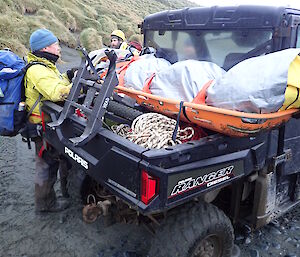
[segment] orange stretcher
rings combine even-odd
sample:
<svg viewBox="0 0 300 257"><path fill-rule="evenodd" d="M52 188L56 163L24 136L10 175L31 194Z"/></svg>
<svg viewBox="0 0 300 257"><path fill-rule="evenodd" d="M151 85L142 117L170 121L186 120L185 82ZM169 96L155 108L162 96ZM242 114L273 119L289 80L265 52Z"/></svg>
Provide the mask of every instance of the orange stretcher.
<svg viewBox="0 0 300 257"><path fill-rule="evenodd" d="M274 113L264 114L259 114L247 113L219 108L208 106L204 104L189 102L183 102L183 110L180 115L181 120L193 123L202 127L231 136L242 137L252 136L260 132L271 129L287 122L299 109L290 109ZM152 111L161 113L173 118L176 118L180 109L180 101L178 100L170 99L158 96L145 92L127 88L119 85L115 88L118 93L122 93L132 98L136 99L137 103L147 108ZM196 98L203 98L203 94L200 93Z"/></svg>

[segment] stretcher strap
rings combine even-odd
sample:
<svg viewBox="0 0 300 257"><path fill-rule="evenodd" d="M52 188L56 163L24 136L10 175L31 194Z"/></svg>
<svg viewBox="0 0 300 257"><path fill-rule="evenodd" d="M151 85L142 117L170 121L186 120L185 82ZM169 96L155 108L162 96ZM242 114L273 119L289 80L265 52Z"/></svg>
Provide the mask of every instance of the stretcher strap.
<svg viewBox="0 0 300 257"><path fill-rule="evenodd" d="M147 93L152 94L152 93L150 89L150 84L151 86L152 81L156 74L154 72L150 77L145 80L145 83L143 88L142 91Z"/></svg>
<svg viewBox="0 0 300 257"><path fill-rule="evenodd" d="M183 105L182 111L185 118L190 122L192 122L187 115L186 111L186 107L184 106Z"/></svg>
<svg viewBox="0 0 300 257"><path fill-rule="evenodd" d="M138 56L134 56L130 61L125 62L125 65L121 67L121 69L116 73L120 73L124 70L127 69L130 64L135 61L138 60L139 57Z"/></svg>
<svg viewBox="0 0 300 257"><path fill-rule="evenodd" d="M138 56L135 56L137 57L133 57L130 61L123 61L116 64L116 69L117 69L116 73L119 74L123 71L125 70L126 71L128 67L132 62L137 60L138 58ZM106 70L104 71L100 74L100 78L102 79L107 75L108 69L104 69Z"/></svg>
<svg viewBox="0 0 300 257"><path fill-rule="evenodd" d="M119 70L121 70L123 66L128 65L126 64L130 61L125 61L127 62L121 62L116 64L116 69L118 70L117 73L121 71ZM102 79L107 75L108 69L106 69L100 74L100 78Z"/></svg>
<svg viewBox="0 0 300 257"><path fill-rule="evenodd" d="M184 102L185 101L182 101L180 102L179 111L177 115L177 118L175 128L173 132L172 139L174 142L176 139L179 126L180 118L181 113Z"/></svg>
<svg viewBox="0 0 300 257"><path fill-rule="evenodd" d="M124 78L127 70L130 64L135 61L138 60L139 56L133 56L135 57L131 57L133 58L123 66L119 69L121 70L116 71L118 72L116 73L120 75L118 77L119 83L120 86L124 86Z"/></svg>
<svg viewBox="0 0 300 257"><path fill-rule="evenodd" d="M213 81L214 80L211 80L207 82L198 93L196 97L193 99L192 103L200 104L204 104L205 106L205 101L207 89L209 88Z"/></svg>

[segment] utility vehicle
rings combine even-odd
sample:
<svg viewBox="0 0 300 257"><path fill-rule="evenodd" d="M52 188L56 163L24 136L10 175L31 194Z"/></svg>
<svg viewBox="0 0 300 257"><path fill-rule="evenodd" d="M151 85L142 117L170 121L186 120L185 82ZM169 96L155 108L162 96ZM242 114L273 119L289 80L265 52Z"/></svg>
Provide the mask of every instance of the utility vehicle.
<svg viewBox="0 0 300 257"><path fill-rule="evenodd" d="M106 124L110 122L130 124L134 118L147 110L140 106L138 107L126 98L113 93L113 89L118 83L115 68L116 55L108 50L110 65L104 84L100 82L91 62L84 59L75 79L73 87L67 101L62 106L49 102L45 102L42 109L45 115L51 118L44 126L44 139L71 163L81 182L81 192L86 202L93 198L97 203L95 208L104 215L110 215L120 221L144 223L155 234L149 254L152 257L197 257L230 257L234 242L234 227L238 224L246 224L254 229L261 227L297 205L300 201L300 123L296 115L286 123L274 129L258 133L248 137L231 137L212 131L206 130L207 136L197 140L161 149L146 149L127 140L111 131ZM157 57L165 58L173 63L180 61L187 52L185 45L187 41L193 42L196 49L197 59L213 62L227 70L242 60L292 47L300 47L300 10L281 7L251 6L239 6L235 7L202 7L160 12L146 17L140 27L144 37L144 49L155 49ZM78 110L84 113L86 117L80 117ZM87 218L94 219L88 211Z"/></svg>

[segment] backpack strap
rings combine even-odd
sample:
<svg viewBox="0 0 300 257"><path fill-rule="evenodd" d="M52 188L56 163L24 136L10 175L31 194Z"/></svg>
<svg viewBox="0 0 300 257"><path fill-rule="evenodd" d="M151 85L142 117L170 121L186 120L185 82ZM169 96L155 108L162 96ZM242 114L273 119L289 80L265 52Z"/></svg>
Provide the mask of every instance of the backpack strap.
<svg viewBox="0 0 300 257"><path fill-rule="evenodd" d="M47 67L47 65L45 63L37 61L33 61L28 63L27 64L25 67L24 66L22 70L24 74L25 75L27 71L31 66L39 64L40 65Z"/></svg>
<svg viewBox="0 0 300 257"><path fill-rule="evenodd" d="M39 96L37 100L36 100L34 104L29 111L27 115L27 120L33 112L33 111L40 101L42 97L42 96L40 93Z"/></svg>
<svg viewBox="0 0 300 257"><path fill-rule="evenodd" d="M29 62L22 70L24 75L24 79L25 79L25 75L28 70L31 66L39 64L40 65L47 67L47 65L45 63L36 61L31 61L33 62ZM27 115L27 120L33 112L33 111L40 101L42 97L42 96L40 93L39 96L37 100L36 100L34 104L29 111ZM25 97L25 93L24 91L24 95ZM26 84L24 83L23 83L24 85ZM25 86L24 89L25 91Z"/></svg>
<svg viewBox="0 0 300 257"><path fill-rule="evenodd" d="M23 79L22 83L24 86L22 87L21 94L21 101L25 101L25 88L27 84L27 81L25 81L25 77L26 73L30 67L38 64L43 66L47 67L47 65L45 63L36 61L32 61L32 62L27 63L27 65L23 67L22 71L23 75Z"/></svg>
<svg viewBox="0 0 300 257"><path fill-rule="evenodd" d="M26 82L25 77L26 73L31 66L39 64L44 66L47 67L47 65L46 64L41 62L34 61L29 63L22 69L22 71L24 76L23 79L23 86L21 94L21 96L25 101L25 85L27 85L27 80ZM42 96L40 93L39 96L37 100L36 100L34 104L29 111L26 117L27 121L32 114L34 110L38 104L41 100ZM25 136L27 144L28 144L28 149L31 149L31 145L30 141L31 141L29 133L29 128L27 124L23 132L24 133L26 134L21 136ZM37 126L36 129L37 131ZM38 135L38 132L37 133Z"/></svg>

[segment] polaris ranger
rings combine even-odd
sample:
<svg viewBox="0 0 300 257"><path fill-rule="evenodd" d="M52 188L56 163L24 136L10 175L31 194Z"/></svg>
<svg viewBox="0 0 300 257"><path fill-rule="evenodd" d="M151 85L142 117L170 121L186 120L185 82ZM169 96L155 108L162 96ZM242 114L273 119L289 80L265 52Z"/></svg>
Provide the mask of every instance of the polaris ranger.
<svg viewBox="0 0 300 257"><path fill-rule="evenodd" d="M71 92L63 107L50 102L45 102L42 109L45 115L51 118L45 125L44 139L71 163L82 179L81 190L84 199L98 210L97 214L87 211L87 219L93 220L96 214L111 215L120 221L145 223L155 234L149 254L150 257L201 257L205 256L218 257L230 257L235 237L233 227L237 224L246 224L256 229L268 223L297 205L300 201L300 121L295 117L282 126L244 138L230 137L206 129L207 136L197 140L161 149L145 149L112 132L105 123L109 122L129 124L145 110L141 107L129 106L129 101L112 93L118 82L115 70L116 57L113 52L107 51L110 65L105 81L101 82L90 60L83 60L74 82ZM239 6L237 7L220 7L188 8L180 10L166 11L147 16L140 27L144 37L145 52L154 48L158 57L162 57L173 63L182 60L185 53L184 47L188 39L197 44L196 50L197 59L213 62L227 70L242 60L293 47L300 47L300 10L281 7ZM78 116L78 111L85 113L85 117Z"/></svg>

